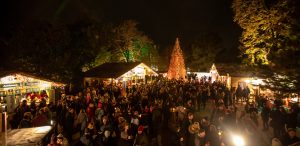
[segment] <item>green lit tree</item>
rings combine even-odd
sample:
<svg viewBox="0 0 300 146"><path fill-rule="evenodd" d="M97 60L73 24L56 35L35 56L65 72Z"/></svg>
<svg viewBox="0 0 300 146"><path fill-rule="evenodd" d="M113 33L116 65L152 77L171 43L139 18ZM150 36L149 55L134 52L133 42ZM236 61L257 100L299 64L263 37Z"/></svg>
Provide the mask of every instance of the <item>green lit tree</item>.
<svg viewBox="0 0 300 146"><path fill-rule="evenodd" d="M146 63L149 59L153 59L155 57L149 57L150 55L154 56L158 55L156 53L156 49L152 40L142 32L138 30L137 25L139 24L135 21L131 20L126 20L119 25L113 28L112 31L112 35L110 41L109 40L110 46L110 52L112 52L112 61L123 62L127 62L146 61ZM148 62L152 62L154 61L150 61Z"/></svg>

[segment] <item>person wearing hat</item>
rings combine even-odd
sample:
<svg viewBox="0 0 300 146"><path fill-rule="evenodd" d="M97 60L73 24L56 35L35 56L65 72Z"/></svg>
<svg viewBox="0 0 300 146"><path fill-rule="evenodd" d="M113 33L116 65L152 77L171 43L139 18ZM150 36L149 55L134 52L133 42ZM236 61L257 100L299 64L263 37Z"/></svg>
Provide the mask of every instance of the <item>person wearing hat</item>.
<svg viewBox="0 0 300 146"><path fill-rule="evenodd" d="M293 128L288 128L287 132L281 139L281 143L282 141L283 146L299 146L300 144L300 140L296 135L296 130Z"/></svg>
<svg viewBox="0 0 300 146"><path fill-rule="evenodd" d="M136 137L134 141L134 146L148 146L149 144L148 138L147 137L143 131L144 130L144 126L140 125L138 128L137 136Z"/></svg>

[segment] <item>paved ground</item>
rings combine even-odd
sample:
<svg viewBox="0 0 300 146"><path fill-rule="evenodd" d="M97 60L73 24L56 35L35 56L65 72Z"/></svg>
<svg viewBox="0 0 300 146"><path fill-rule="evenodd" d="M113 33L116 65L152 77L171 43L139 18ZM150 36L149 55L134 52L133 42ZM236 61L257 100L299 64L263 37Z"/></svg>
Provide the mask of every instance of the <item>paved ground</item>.
<svg viewBox="0 0 300 146"><path fill-rule="evenodd" d="M247 113L238 123L240 129L243 130L244 136L247 137L249 145L262 146L271 146L271 141L273 137L273 129L270 127L268 131L263 131L262 120L260 114L258 114L258 127L253 121ZM237 118L239 118L241 114L244 110L244 105L242 104L237 104L238 111L237 112Z"/></svg>
<svg viewBox="0 0 300 146"><path fill-rule="evenodd" d="M240 124L242 128L246 128L250 130L245 130L245 135L248 134L250 138L250 142L251 142L253 146L271 146L272 144L272 139L274 135L273 133L273 129L271 126L267 131L263 131L263 123L259 112L258 117L258 126L256 126L254 122L250 119L249 115L246 115L241 122L241 124ZM237 116L238 118L243 110L244 112L244 104L240 104L237 104L238 109ZM296 132L297 137L300 137L300 129L298 128L297 127Z"/></svg>

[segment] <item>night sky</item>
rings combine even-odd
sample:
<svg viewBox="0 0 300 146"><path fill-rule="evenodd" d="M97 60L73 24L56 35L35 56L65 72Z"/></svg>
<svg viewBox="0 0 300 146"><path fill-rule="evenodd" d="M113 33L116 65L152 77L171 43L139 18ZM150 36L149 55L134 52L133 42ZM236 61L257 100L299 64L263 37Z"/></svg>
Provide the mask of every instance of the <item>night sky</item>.
<svg viewBox="0 0 300 146"><path fill-rule="evenodd" d="M231 8L231 0L88 0L28 0L7 0L1 2L0 6L1 12L0 37L8 37L14 28L20 26L25 27L29 25L33 25L34 20L50 20L59 19L67 23L71 23L88 16L96 17L105 21L113 23L128 19L136 20L140 23L138 28L151 38L161 49L168 46L173 45L176 37L180 37L183 48L188 41L199 34L206 32L218 33L222 37L224 47L231 49L235 51L238 46L238 38L241 31L237 24L232 21L233 14Z"/></svg>

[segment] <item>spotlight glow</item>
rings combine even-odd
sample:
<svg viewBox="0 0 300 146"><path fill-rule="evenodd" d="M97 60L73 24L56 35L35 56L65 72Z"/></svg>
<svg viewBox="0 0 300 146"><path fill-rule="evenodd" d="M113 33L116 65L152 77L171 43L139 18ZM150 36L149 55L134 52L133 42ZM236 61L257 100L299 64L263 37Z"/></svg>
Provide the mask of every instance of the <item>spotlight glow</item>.
<svg viewBox="0 0 300 146"><path fill-rule="evenodd" d="M240 136L234 135L233 138L233 142L235 146L245 146L245 142L243 138Z"/></svg>

